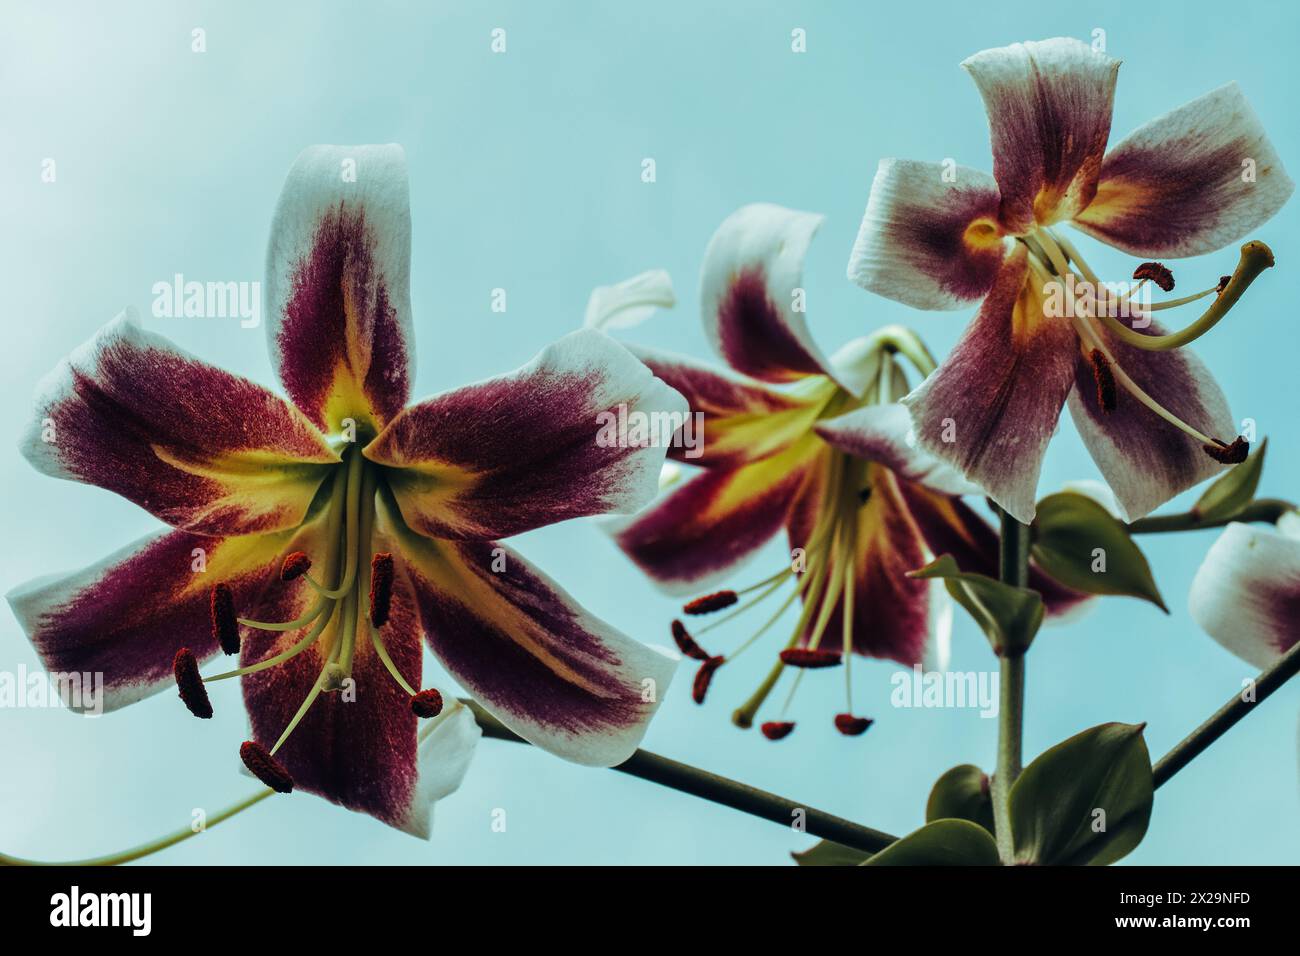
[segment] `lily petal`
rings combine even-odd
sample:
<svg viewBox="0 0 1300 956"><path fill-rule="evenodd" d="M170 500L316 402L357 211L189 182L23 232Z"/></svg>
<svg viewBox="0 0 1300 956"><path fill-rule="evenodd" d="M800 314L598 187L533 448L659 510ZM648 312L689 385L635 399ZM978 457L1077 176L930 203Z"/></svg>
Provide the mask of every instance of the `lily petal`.
<svg viewBox="0 0 1300 956"><path fill-rule="evenodd" d="M662 269L644 272L614 285L597 287L590 295L584 319L584 326L603 330L622 329L635 326L646 320L659 308L671 308L677 303L669 273Z"/></svg>
<svg viewBox="0 0 1300 956"><path fill-rule="evenodd" d="M1001 192L1001 224L1012 234L1023 234L1035 226L1071 218L1092 203L1110 130L1114 90L1120 62L1074 38L1055 38L982 51L962 63L979 88L990 121L995 177Z"/></svg>
<svg viewBox="0 0 1300 956"><path fill-rule="evenodd" d="M1234 82L1211 92L1140 127L1106 155L1095 200L1076 217L1075 225L1081 230L1132 255L1149 258L1194 256L1214 251L1240 239L1272 217L1289 198L1295 187L1248 101Z"/></svg>
<svg viewBox="0 0 1300 956"><path fill-rule="evenodd" d="M996 181L985 173L962 166L951 168L940 164L893 159L881 160L871 188L868 204L849 260L848 277L863 288L916 308L931 310L954 310L981 298L992 287L1005 253L999 219L1000 195Z"/></svg>
<svg viewBox="0 0 1300 956"><path fill-rule="evenodd" d="M1300 540L1269 529L1231 522L1209 550L1192 583L1189 601L1190 612L1198 624L1227 650L1260 669L1268 668L1300 639L1295 623L1300 617Z"/></svg>
<svg viewBox="0 0 1300 956"><path fill-rule="evenodd" d="M753 204L742 207L727 218L714 234L706 249L701 281L702 311L706 333L717 352L735 370L766 382L788 382L810 374L827 374L830 365L814 342L804 320L803 262L812 238L824 217L769 204Z"/></svg>
<svg viewBox="0 0 1300 956"><path fill-rule="evenodd" d="M272 361L289 396L317 426L331 434L343 428L345 418L376 432L406 404L414 371L409 282L411 229L405 152L397 145L381 146L315 146L301 152L291 168L275 212L267 256L267 335Z"/></svg>
<svg viewBox="0 0 1300 956"><path fill-rule="evenodd" d="M179 648L188 646L202 662L220 651L211 635L210 594L213 583L226 582L236 594L256 593L273 574L292 533L218 538L171 530L152 534L74 574L44 576L12 590L5 596L49 674L103 675L104 710L113 710L174 686L172 661Z"/></svg>
<svg viewBox="0 0 1300 956"><path fill-rule="evenodd" d="M1024 524L1034 517L1037 482L1046 449L1074 379L1074 360L1078 352L1077 337L1067 321L1045 315L1042 294L1027 272L1027 254L1022 244L1009 257L973 323L938 370L901 401L910 409L919 447L956 467L964 476L986 490L997 503Z"/></svg>
<svg viewBox="0 0 1300 956"><path fill-rule="evenodd" d="M407 532L401 542L402 565L414 591L429 646L448 671L491 713L530 742L566 759L593 766L614 766L626 760L636 749L672 678L678 661L674 654L638 643L588 613L553 582L516 553L493 542L454 542L434 540Z"/></svg>
<svg viewBox="0 0 1300 956"><path fill-rule="evenodd" d="M140 505L165 522L184 530L222 536L274 531L299 524L329 466L339 460L318 431L297 410L269 390L203 362L139 326L130 312L122 313L56 367L38 386L35 410L19 444L23 455L42 473L104 487Z"/></svg>
<svg viewBox="0 0 1300 956"><path fill-rule="evenodd" d="M439 395L406 409L363 451L367 458L392 470L386 474L408 525L429 536L482 539L504 537L567 519L602 513L627 513L639 509L655 495L667 445L686 418L686 401L657 378L625 348L598 330L579 330L550 345L530 363L513 373ZM638 435L638 421L647 427ZM629 426L620 434L620 421Z"/></svg>
<svg viewBox="0 0 1300 956"><path fill-rule="evenodd" d="M1076 358L1075 386L1069 397L1070 412L1083 441L1118 500L1125 521L1139 520L1187 488L1223 471L1225 466L1208 457L1201 443L1169 424L1124 390L1119 390L1115 408L1107 413L1099 404L1092 365L1080 356ZM1211 436L1230 442L1237 433L1227 401L1208 369L1189 348L1161 351L1144 350L1125 344L1098 324L1094 324L1119 364L1138 385L1179 418ZM1158 335L1165 331L1154 321L1144 333Z"/></svg>

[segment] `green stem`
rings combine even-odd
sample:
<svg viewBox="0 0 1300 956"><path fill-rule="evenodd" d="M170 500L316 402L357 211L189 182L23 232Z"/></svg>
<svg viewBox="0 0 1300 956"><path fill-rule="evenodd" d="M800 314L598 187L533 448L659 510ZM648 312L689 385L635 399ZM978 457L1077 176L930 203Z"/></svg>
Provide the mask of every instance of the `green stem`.
<svg viewBox="0 0 1300 956"><path fill-rule="evenodd" d="M1022 746L1025 672L1025 660L1022 654L1000 657L1000 693L997 761L992 786L992 796L999 856L1004 864L1011 864L1014 856L1009 803L1011 788L1022 769ZM1027 586L1030 536L1030 528L1003 511L1001 519L999 580L1007 584L1022 588Z"/></svg>
<svg viewBox="0 0 1300 956"><path fill-rule="evenodd" d="M1230 517L1206 521L1193 511L1142 518L1128 525L1129 532L1133 534L1178 532L1220 527L1232 522L1249 523L1253 522L1274 523L1286 512L1296 510L1296 505L1285 499L1256 499Z"/></svg>

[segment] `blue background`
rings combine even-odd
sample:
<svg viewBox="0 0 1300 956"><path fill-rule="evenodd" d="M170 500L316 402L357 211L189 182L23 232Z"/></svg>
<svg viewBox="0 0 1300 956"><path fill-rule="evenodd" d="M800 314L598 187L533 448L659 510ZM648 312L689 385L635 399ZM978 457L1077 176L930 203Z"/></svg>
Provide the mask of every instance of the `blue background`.
<svg viewBox="0 0 1300 956"><path fill-rule="evenodd" d="M867 294L845 280L844 269L878 159L887 155L991 167L983 106L958 62L975 51L1020 40L1107 31L1109 53L1122 58L1112 138L1229 80L1239 80L1294 176L1300 169L1294 101L1298 7L1290 3L684 3L265 4L6 4L0 50L5 344L0 350L1 450L0 587L90 563L155 527L154 518L110 493L37 475L13 449L37 379L129 303L156 329L207 360L273 385L262 330L241 330L236 320L151 319L151 285L178 272L197 280L260 280L272 208L292 159L308 143L402 142L410 159L414 231L413 289L421 396L513 368L580 322L589 289L655 266L671 270L682 302L632 334L657 346L706 355L695 293L703 247L721 220L740 205L761 199L828 215L808 261L809 323L826 351L889 321L913 324L939 354L951 347L970 312L924 314ZM305 795L273 800L155 859L181 863L786 863L810 838L607 770L583 769L518 745L485 741L462 790L439 806L431 845ZM0 848L52 859L106 852L188 825L192 807L214 811L251 790L235 768L246 725L234 683L215 689L216 720L193 722L168 693L95 721L57 710L0 710ZM858 707L879 721L863 739L840 738L829 719L840 708L841 680L807 680L791 711L802 726L779 746L733 728L726 717L770 663L757 653L720 674L706 707L695 707L683 669L646 739L646 747L897 833L919 826L932 780L957 762L994 763L995 723L969 710L899 710L889 707L891 665L855 667ZM1042 632L1028 663L1026 756L1101 721L1146 721L1153 756L1164 752L1232 694L1252 671L1198 631L1186 612L1186 592L1213 532L1143 541L1173 615L1131 599L1110 599L1078 623ZM1289 686L1158 793L1152 828L1131 863L1286 863L1300 858L1296 771L1298 686ZM1199 344L1240 418L1253 417L1272 441L1263 492L1294 497L1300 448L1295 365L1300 206L1295 200L1258 232L1279 258L1233 315ZM572 522L518 538L515 544L597 613L638 638L663 644L676 604L655 594L592 522ZM1047 460L1040 491L1097 474L1066 418ZM1236 263L1232 250L1176 265L1180 289L1204 288ZM952 666L975 671L994 666L981 634L958 617ZM0 613L0 671L37 665L7 606ZM1121 279L1133 263L1083 238L1094 265ZM492 288L508 289L508 313L489 311ZM492 28L507 29L507 54L489 51ZM191 28L207 29L207 53L191 53ZM793 28L807 30L807 53L790 52ZM642 158L656 159L658 182L641 182ZM44 158L57 160L57 183L39 181ZM507 810L506 832L491 830L493 809Z"/></svg>

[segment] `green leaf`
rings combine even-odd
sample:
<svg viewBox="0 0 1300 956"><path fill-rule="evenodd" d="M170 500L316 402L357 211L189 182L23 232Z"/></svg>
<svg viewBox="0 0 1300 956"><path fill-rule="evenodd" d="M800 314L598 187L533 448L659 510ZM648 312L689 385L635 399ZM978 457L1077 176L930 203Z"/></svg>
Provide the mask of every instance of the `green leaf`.
<svg viewBox="0 0 1300 956"><path fill-rule="evenodd" d="M1042 622L1044 609L1040 595L1034 591L1009 585L981 574L962 572L951 555L942 555L924 567L909 573L909 577L942 579L949 593L978 623L998 655L1014 656L1028 649Z"/></svg>
<svg viewBox="0 0 1300 956"><path fill-rule="evenodd" d="M1128 532L1127 526L1094 499L1074 492L1063 492L1045 497L1037 504L1037 514L1032 526L1031 556L1045 572L1065 585L1090 594L1131 596L1146 599L1168 613L1145 557Z"/></svg>
<svg viewBox="0 0 1300 956"><path fill-rule="evenodd" d="M1254 499L1261 477L1267 445L1266 437L1254 453L1245 461L1229 470L1209 486L1191 510L1201 521L1217 521L1230 519Z"/></svg>
<svg viewBox="0 0 1300 956"><path fill-rule="evenodd" d="M1149 755L1142 734L1145 725L1109 723L1084 731L1049 749L1026 767L1010 791L1010 819L1017 864L1107 865L1132 852L1146 833L1151 813L1154 787Z"/></svg>
<svg viewBox="0 0 1300 956"><path fill-rule="evenodd" d="M865 862L871 854L827 840L823 840L807 850L790 854L799 866L856 866Z"/></svg>
<svg viewBox="0 0 1300 956"><path fill-rule="evenodd" d="M862 864L866 866L990 866L999 864L996 845L993 838L983 827L963 819L942 819L931 822L897 841Z"/></svg>
<svg viewBox="0 0 1300 956"><path fill-rule="evenodd" d="M969 764L957 766L944 773L933 786L926 807L926 822L949 818L968 820L981 826L990 833L994 834L994 817L988 777L979 767Z"/></svg>

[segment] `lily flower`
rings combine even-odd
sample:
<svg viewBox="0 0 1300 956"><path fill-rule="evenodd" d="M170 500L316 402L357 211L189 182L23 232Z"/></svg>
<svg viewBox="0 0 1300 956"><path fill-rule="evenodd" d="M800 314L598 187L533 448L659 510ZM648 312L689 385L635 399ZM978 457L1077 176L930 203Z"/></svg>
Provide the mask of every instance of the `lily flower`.
<svg viewBox="0 0 1300 956"><path fill-rule="evenodd" d="M422 685L422 635L444 668L500 721L538 746L581 764L615 765L632 754L675 669L675 655L641 645L589 614L550 579L496 539L582 515L635 510L654 495L664 449L598 445L599 415L614 407L683 414L684 400L605 334L590 329L569 335L514 372L408 404L413 368L408 180L404 152L393 146L309 147L293 165L274 216L267 260L268 346L289 402L255 383L212 367L121 315L59 365L42 383L21 450L40 471L117 491L172 526L74 575L32 582L7 597L49 671L103 672L109 710L175 685L195 716L212 716L206 685L239 677L253 733L240 751L247 769L276 791L300 788L414 834L428 836L432 801L458 787L479 732L469 709ZM240 655L238 665L200 678L199 666L220 653Z"/></svg>
<svg viewBox="0 0 1300 956"><path fill-rule="evenodd" d="M908 415L896 401L910 389L900 357L927 373L934 363L918 338L897 326L849 343L828 361L813 342L804 319L803 260L822 217L767 204L745 206L723 222L707 247L702 272L702 315L708 336L731 370L727 371L681 356L633 346L634 354L685 397L703 425L702 443L670 450L675 461L700 466L700 473L670 490L648 510L614 526L615 541L650 578L671 593L700 593L734 572L784 529L792 554L750 586L703 595L685 605L687 615L734 609L692 634L679 620L672 627L681 652L701 662L693 694L701 702L718 667L754 646L798 599L803 608L767 679L732 719L747 728L787 666L803 669L845 664L847 703L834 724L845 735L861 734L871 722L854 711L847 671L853 655L944 667L952 607L941 583L906 576L938 554L951 554L966 571L997 574L997 532L958 497L976 489L910 440ZM773 605L771 616L726 657L703 650L699 637L765 601ZM1034 568L1031 581L1055 614L1084 599ZM761 725L771 740L786 736L794 725L782 715ZM628 283L648 302L644 283Z"/></svg>
<svg viewBox="0 0 1300 956"><path fill-rule="evenodd" d="M1150 304L1150 284L1172 290L1174 275L1158 261L1142 262L1132 273L1137 284L1104 283L1059 228L1064 222L1104 243L1142 259L1194 256L1219 250L1269 219L1291 195L1293 184L1239 87L1228 84L1150 122L1107 151L1118 61L1077 40L1060 38L983 51L963 62L983 97L992 131L993 176L966 167L891 159L881 161L848 267L849 277L869 290L921 309L954 309L981 301L977 317L941 367L906 398L920 444L986 490L999 505L1021 522L1031 522L1043 456L1066 402L1082 438L1130 521L1247 455L1222 393L1203 364L1183 347L1217 323L1273 258L1262 242L1247 243L1235 273L1192 295ZM1152 313L1213 297L1208 310L1185 329L1168 335Z"/></svg>

